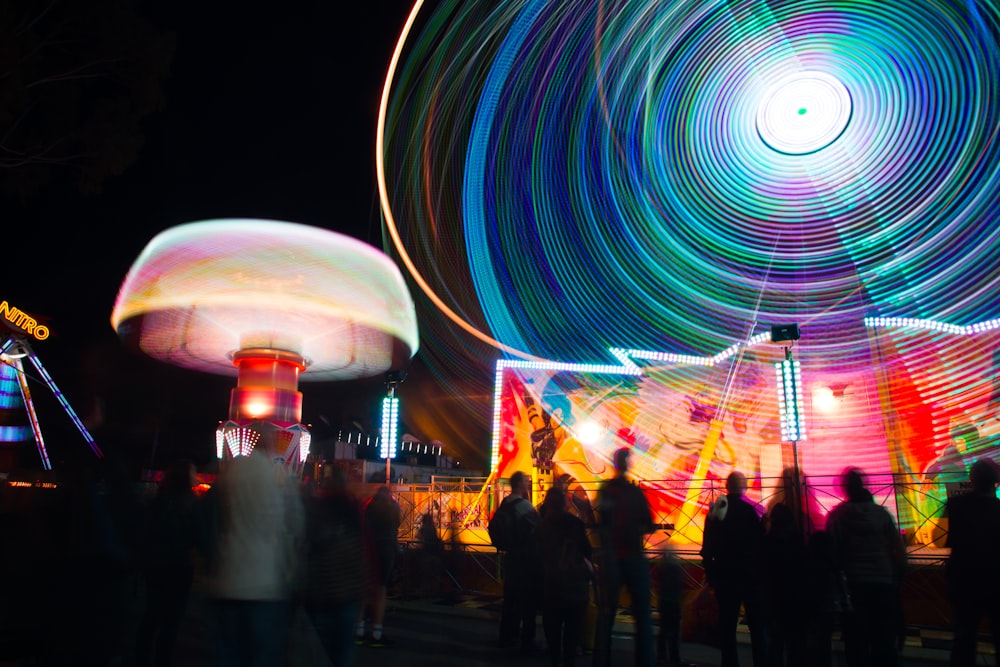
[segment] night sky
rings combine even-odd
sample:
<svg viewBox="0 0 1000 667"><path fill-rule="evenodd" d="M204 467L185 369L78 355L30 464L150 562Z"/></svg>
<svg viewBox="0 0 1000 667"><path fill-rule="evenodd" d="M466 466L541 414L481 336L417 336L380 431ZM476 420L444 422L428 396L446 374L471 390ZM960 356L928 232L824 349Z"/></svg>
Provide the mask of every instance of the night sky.
<svg viewBox="0 0 1000 667"><path fill-rule="evenodd" d="M176 224L221 217L258 217L292 221L333 229L382 247L373 155L379 95L393 47L411 6L403 1L377 0L363 3L299 2L140 3L139 12L158 34L173 35L175 47L167 78L163 80L164 106L140 120L143 144L136 160L120 173L104 179L99 194L80 194L73 185L73 168L53 167L41 192L23 199L7 195L3 201L6 258L0 271L0 297L47 322L52 337L34 344L34 350L81 417L94 418L99 405L102 417L93 430L100 446L147 464L160 465L173 456L188 456L203 464L213 457L215 424L226 417L233 378L209 376L171 367L124 348L108 322L117 291L134 259L155 234ZM312 424L314 437L326 438L339 427L375 418L384 389L382 377L368 381L303 385L305 422ZM32 382L43 432L56 466L88 452L81 438L41 384ZM488 451L445 451L470 458L469 466L484 464ZM422 439L444 438L437 433L418 433ZM419 378L419 355L410 374Z"/></svg>

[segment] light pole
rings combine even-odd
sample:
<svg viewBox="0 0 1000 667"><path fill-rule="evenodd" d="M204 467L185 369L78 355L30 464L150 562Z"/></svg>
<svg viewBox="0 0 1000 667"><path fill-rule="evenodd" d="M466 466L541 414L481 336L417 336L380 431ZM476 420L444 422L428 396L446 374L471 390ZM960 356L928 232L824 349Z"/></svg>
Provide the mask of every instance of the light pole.
<svg viewBox="0 0 1000 667"><path fill-rule="evenodd" d="M396 445L398 429L399 400L395 395L396 386L404 380L404 373L397 371L386 372L385 381L388 395L383 399L380 456L386 460L386 485L391 484L391 460L396 456Z"/></svg>
<svg viewBox="0 0 1000 667"><path fill-rule="evenodd" d="M794 481L791 490L798 529L803 530L802 520L803 510L801 487L801 476L798 457L798 443L806 438L803 408L801 371L799 362L793 358L792 345L799 337L798 325L772 326L772 342L787 342L784 361L775 363L780 425L782 441L791 442L792 446Z"/></svg>

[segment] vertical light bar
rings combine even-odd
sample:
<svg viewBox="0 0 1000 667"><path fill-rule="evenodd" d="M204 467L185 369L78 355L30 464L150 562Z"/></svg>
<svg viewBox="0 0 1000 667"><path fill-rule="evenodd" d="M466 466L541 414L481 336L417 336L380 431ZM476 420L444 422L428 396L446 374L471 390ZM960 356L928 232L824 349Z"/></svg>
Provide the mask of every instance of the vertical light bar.
<svg viewBox="0 0 1000 667"><path fill-rule="evenodd" d="M502 360L497 362L494 383L494 395L492 421L492 431L490 465L490 473L496 471L499 464L500 455L501 413L503 380L504 366Z"/></svg>
<svg viewBox="0 0 1000 667"><path fill-rule="evenodd" d="M774 364L776 371L776 381L778 392L778 401L781 435L783 441L798 442L806 439L805 425L803 411L802 385L800 365L797 360L787 359Z"/></svg>
<svg viewBox="0 0 1000 667"><path fill-rule="evenodd" d="M394 396L387 396L383 399L382 412L382 421L380 451L380 457L387 459L395 458L396 454L396 446L398 423L398 412L399 400Z"/></svg>
<svg viewBox="0 0 1000 667"><path fill-rule="evenodd" d="M0 351L0 410L12 413L19 413L25 408L21 394L18 376L18 372L13 360L8 360ZM0 443L12 443L26 441L33 436L29 425L8 425L0 427Z"/></svg>

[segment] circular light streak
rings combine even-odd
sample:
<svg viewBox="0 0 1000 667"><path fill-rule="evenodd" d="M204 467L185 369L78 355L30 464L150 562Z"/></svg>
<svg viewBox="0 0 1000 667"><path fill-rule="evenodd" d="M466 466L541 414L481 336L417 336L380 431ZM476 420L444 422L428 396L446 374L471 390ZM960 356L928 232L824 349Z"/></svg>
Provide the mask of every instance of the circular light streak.
<svg viewBox="0 0 1000 667"><path fill-rule="evenodd" d="M418 2L400 40L383 93L378 142L380 194L394 248L421 287L425 360L478 376L483 357L518 354L583 362L606 361L609 346L703 354L719 351L772 322L799 321L804 333L798 348L830 364L871 363L857 358L863 317L871 313L932 318L966 324L997 315L995 289L1000 263L1000 21L995 4L933 0L926 3L793 0L781 3L698 1L606 3L575 0L555 4L534 0L491 6L450 0L425 12ZM454 335L456 320L468 335Z"/></svg>
<svg viewBox="0 0 1000 667"><path fill-rule="evenodd" d="M852 115L852 101L847 88L834 77L821 72L802 72L790 76L773 85L765 94L757 111L756 126L761 139L774 150L791 155L803 155L815 152L833 143L846 129Z"/></svg>

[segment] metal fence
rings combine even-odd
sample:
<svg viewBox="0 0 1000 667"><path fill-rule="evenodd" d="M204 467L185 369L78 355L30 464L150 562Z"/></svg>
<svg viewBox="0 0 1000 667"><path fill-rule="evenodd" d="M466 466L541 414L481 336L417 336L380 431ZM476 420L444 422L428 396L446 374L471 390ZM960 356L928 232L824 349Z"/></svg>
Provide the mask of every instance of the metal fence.
<svg viewBox="0 0 1000 667"><path fill-rule="evenodd" d="M486 477L433 477L428 484L400 484L392 487L403 512L400 541L417 542L422 516L429 513L444 542L492 549L486 529L489 518L500 501L509 491L505 480L488 486ZM944 548L947 540L947 520L943 512L948 493L960 492L965 477L962 473L948 473L931 480L900 474L875 474L867 476L868 487L876 502L886 507L894 517L907 545L914 551ZM747 497L766 509L776 502L787 501L792 494L800 494L802 510L802 529L807 534L825 527L825 517L843 498L839 478L835 476L806 476L798 490L785 479L756 479L748 492ZM723 479L711 478L703 481L689 503L678 503L667 511L654 512L654 520L659 529L650 540L650 548L655 551L669 545L682 551L697 550L706 507L726 492ZM692 484L686 479L641 480L638 485L651 493L664 493L676 498L683 497ZM573 484L583 490L588 498L596 498L599 485ZM532 501L539 504L548 488L536 482ZM365 485L372 488L361 493L372 493L376 485Z"/></svg>
<svg viewBox="0 0 1000 667"><path fill-rule="evenodd" d="M402 595L420 595L432 589L438 593L482 593L499 595L502 588L502 563L486 532L487 519L508 490L504 484L486 487L486 477L436 478L429 484L394 486L404 517L400 530L401 560L395 592ZM867 485L877 503L884 505L894 516L908 547L910 563L903 587L909 624L928 627L948 627L948 604L944 592L942 563L946 556L947 519L941 515L948 492L957 491L965 476L958 473L929 482L904 475L869 475ZM671 549L685 564L685 586L687 599L694 599L705 585L697 543L678 538L677 512L655 514L658 529L648 542L647 555L654 570L665 549ZM814 476L803 479L801 490L807 532L824 527L826 515L842 500L839 478ZM442 562L428 566L418 538L422 515L430 513L446 548ZM789 490L780 479L759 481L747 495L765 508L785 498ZM703 507L725 493L724 480L707 478L701 486L695 507ZM643 480L639 485L678 491L688 488L687 480ZM679 517L697 523L703 522L702 512L693 512L691 517ZM535 488L533 501L540 503L546 489ZM584 489L590 497L596 497L597 487Z"/></svg>

